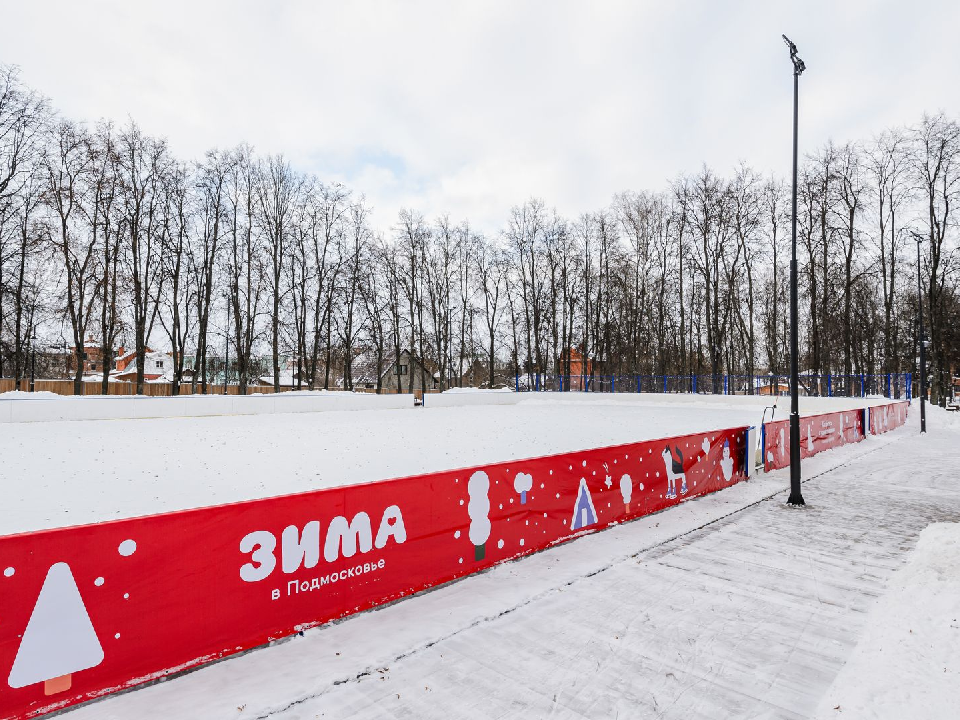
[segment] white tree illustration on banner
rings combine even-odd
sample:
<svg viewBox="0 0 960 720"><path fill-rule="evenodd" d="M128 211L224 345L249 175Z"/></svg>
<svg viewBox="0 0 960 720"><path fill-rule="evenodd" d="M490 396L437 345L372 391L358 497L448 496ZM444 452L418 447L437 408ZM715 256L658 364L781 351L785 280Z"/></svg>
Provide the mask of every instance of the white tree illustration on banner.
<svg viewBox="0 0 960 720"><path fill-rule="evenodd" d="M469 537L475 548L475 561L482 561L485 556L485 545L490 535L491 525L489 518L490 504L488 495L490 484L488 475L483 471L476 471L470 478L468 482L468 492L469 498L468 511L471 521L469 532Z"/></svg>
<svg viewBox="0 0 960 720"><path fill-rule="evenodd" d="M632 494L632 480L629 474L625 474L621 477L620 484L620 490L627 513L629 513Z"/></svg>
<svg viewBox="0 0 960 720"><path fill-rule="evenodd" d="M95 667L103 661L104 653L68 564L61 562L50 566L25 631L8 679L8 684L15 689L43 681L46 696L70 690L72 673Z"/></svg>
<svg viewBox="0 0 960 720"><path fill-rule="evenodd" d="M527 500L527 494L532 488L533 479L531 474L519 473L515 476L514 485L515 490L520 496L520 500L521 504L525 504Z"/></svg>

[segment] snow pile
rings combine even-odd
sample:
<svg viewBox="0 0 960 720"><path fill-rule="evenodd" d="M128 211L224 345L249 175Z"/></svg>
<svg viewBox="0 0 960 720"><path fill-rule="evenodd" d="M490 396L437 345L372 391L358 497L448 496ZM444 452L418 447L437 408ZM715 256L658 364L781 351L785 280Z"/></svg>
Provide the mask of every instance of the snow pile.
<svg viewBox="0 0 960 720"><path fill-rule="evenodd" d="M867 631L820 704L816 717L821 720L840 717L901 719L913 717L936 718L956 717L960 702L960 523L935 523L923 530L916 547L905 566L895 573L886 594L878 602L867 621Z"/></svg>
<svg viewBox="0 0 960 720"><path fill-rule="evenodd" d="M0 400L20 400L33 399L37 400L48 399L57 399L65 396L47 391L41 391L31 392L14 390L0 393Z"/></svg>

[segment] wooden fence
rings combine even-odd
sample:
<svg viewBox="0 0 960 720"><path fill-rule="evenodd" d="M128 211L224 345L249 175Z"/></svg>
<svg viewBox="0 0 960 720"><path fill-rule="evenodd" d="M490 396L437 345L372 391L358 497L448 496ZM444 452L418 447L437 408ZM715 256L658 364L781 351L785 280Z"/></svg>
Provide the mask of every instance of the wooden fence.
<svg viewBox="0 0 960 720"><path fill-rule="evenodd" d="M74 384L72 380L38 380L34 384L35 392L48 392L60 395L74 395ZM136 383L121 381L108 383L108 394L112 396L131 396L136 394ZM143 395L154 397L171 397L172 393L172 383L145 383ZM206 394L217 395L239 395L239 385L228 385L225 394L223 385L208 385ZM101 395L102 386L100 382L82 382L83 395ZM273 394L275 388L271 385L247 385L247 394ZM0 378L0 393L16 390L16 381L11 378ZM187 383L180 386L179 395L201 394L199 384L196 393L191 392L191 385ZM376 389L355 388L353 392L376 393ZM29 379L25 379L21 381L21 389L26 392L29 388ZM296 390L296 387L281 386L280 392ZM422 396L418 389L414 394L419 398ZM341 391L341 388L331 388L330 391ZM429 389L427 393L438 392Z"/></svg>

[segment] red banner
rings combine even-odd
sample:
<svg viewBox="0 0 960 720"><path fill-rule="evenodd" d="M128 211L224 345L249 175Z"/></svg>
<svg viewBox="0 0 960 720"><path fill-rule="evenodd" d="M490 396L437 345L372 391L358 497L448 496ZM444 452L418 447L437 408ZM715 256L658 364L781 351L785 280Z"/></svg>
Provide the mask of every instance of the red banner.
<svg viewBox="0 0 960 720"><path fill-rule="evenodd" d="M0 718L31 717L208 662L483 569L588 532L663 509L690 498L719 490L744 478L746 427L712 432L199 509L0 538L0 673Z"/></svg>
<svg viewBox="0 0 960 720"><path fill-rule="evenodd" d="M901 426L906 422L909 406L909 401L902 401L878 406L873 406L868 408L869 420L869 428L870 434L881 434L889 431Z"/></svg>
<svg viewBox="0 0 960 720"><path fill-rule="evenodd" d="M863 409L852 410L809 416L799 418L801 459L809 457L824 451L863 439ZM764 462L765 472L790 466L789 419L764 424Z"/></svg>

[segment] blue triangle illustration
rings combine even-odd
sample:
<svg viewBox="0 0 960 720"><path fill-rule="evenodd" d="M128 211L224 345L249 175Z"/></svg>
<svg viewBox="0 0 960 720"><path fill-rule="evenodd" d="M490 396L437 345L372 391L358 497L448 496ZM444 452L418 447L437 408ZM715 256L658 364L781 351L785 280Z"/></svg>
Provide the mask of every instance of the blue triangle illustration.
<svg viewBox="0 0 960 720"><path fill-rule="evenodd" d="M575 531L596 523L597 517L590 493L587 487L585 479L581 478L577 497L571 522L571 530Z"/></svg>

